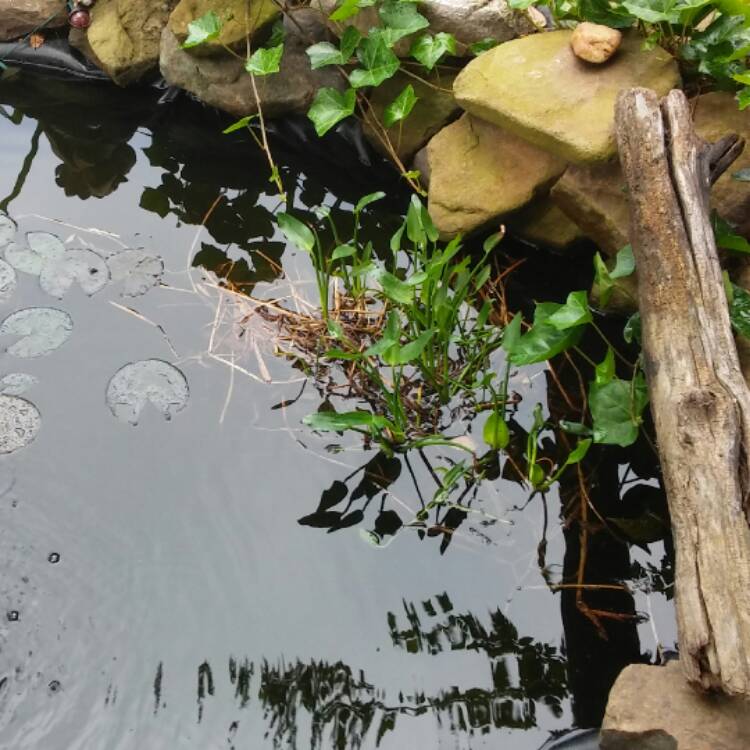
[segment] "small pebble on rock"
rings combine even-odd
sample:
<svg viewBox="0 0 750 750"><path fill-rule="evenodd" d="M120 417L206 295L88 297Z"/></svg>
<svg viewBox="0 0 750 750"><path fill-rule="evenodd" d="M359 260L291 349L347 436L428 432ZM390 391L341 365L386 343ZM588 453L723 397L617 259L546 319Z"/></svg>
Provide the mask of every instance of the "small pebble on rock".
<svg viewBox="0 0 750 750"><path fill-rule="evenodd" d="M571 44L574 54L581 59L591 63L600 64L610 59L620 46L622 39L622 32L609 27L588 22L583 22L576 27L571 38Z"/></svg>

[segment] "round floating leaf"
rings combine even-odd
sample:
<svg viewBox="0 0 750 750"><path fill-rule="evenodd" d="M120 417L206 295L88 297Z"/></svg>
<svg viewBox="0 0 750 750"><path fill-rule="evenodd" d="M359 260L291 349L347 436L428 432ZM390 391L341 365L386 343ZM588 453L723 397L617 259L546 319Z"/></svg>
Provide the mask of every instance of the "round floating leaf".
<svg viewBox="0 0 750 750"><path fill-rule="evenodd" d="M5 249L5 260L18 271L38 276L47 262L63 256L66 251L64 244L57 236L44 232L33 232L26 234L27 246L13 244Z"/></svg>
<svg viewBox="0 0 750 750"><path fill-rule="evenodd" d="M15 291L17 283L17 278L16 273L12 266L0 258L0 303L6 302L12 297Z"/></svg>
<svg viewBox="0 0 750 750"><path fill-rule="evenodd" d="M33 358L43 356L53 351L59 347L70 337L73 327L73 321L68 313L54 308L27 308L10 314L0 325L0 335L13 335L21 337L13 344L7 348L7 352L14 356L22 358Z"/></svg>
<svg viewBox="0 0 750 750"><path fill-rule="evenodd" d="M108 384L106 394L106 401L114 416L133 425L137 425L140 414L148 401L168 420L175 414L186 407L189 396L189 387L186 379L182 372L172 365L159 359L149 359L127 364L117 371Z"/></svg>
<svg viewBox="0 0 750 750"><path fill-rule="evenodd" d="M159 257L150 255L141 250L135 249L126 249L108 258L107 263L109 267L112 282L121 284L121 292L123 296L133 297L142 295L161 281L164 269L164 261Z"/></svg>
<svg viewBox="0 0 750 750"><path fill-rule="evenodd" d="M36 406L27 400L10 395L0 395L0 454L11 453L26 446L34 440L41 426L41 416Z"/></svg>
<svg viewBox="0 0 750 750"><path fill-rule="evenodd" d="M76 282L86 294L91 296L101 290L109 282L109 270L103 258L91 250L85 249L73 249L67 251L61 256L48 260L43 263L39 279L41 288L50 295L61 299Z"/></svg>
<svg viewBox="0 0 750 750"><path fill-rule="evenodd" d="M16 226L12 219L0 211L0 250L10 243L11 243L15 236L16 230Z"/></svg>
<svg viewBox="0 0 750 750"><path fill-rule="evenodd" d="M0 394L11 396L19 396L26 392L38 383L38 378L32 375L24 373L10 373L0 378Z"/></svg>

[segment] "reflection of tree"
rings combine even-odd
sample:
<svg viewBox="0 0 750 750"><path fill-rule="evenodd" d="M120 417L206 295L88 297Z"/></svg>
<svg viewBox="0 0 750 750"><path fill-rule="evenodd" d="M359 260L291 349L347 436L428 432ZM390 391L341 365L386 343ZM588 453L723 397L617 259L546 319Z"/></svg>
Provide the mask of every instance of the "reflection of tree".
<svg viewBox="0 0 750 750"><path fill-rule="evenodd" d="M444 649L481 651L489 658L490 686L462 689L451 687L431 695L420 692L399 691L397 701L388 700L384 691L368 681L365 674L340 661L332 663L326 661L262 662L257 665L257 695L268 728L266 733L275 747L304 748L308 750L329 746L342 750L357 750L367 741L378 745L387 732L394 731L399 720L431 714L439 724L454 733L471 735L501 728L528 729L536 726L537 704L542 703L558 716L562 713L561 703L567 696L564 658L556 647L519 636L515 627L498 611L492 614L489 630L472 614L453 615L453 605L445 593L422 605L425 615L432 619L439 617L438 608L445 617L427 627L422 626L414 604L404 603L408 626L401 631L394 613L387 614L394 645L412 653L423 652L438 656ZM247 659L229 661L228 674L239 710L252 705L251 685L256 676L256 665ZM198 722L202 720L206 702L214 693L218 673L206 661L198 667ZM161 686L161 664L158 671Z"/></svg>
<svg viewBox="0 0 750 750"><path fill-rule="evenodd" d="M136 161L135 152L128 143L153 106L153 98L135 97L132 93L117 91L105 86L92 86L58 81L50 82L37 76L18 74L3 81L0 91L0 101L15 108L16 112L36 120L49 141L52 150L61 161L56 170L57 184L69 195L86 199L90 197L102 197L114 192L124 180Z"/></svg>

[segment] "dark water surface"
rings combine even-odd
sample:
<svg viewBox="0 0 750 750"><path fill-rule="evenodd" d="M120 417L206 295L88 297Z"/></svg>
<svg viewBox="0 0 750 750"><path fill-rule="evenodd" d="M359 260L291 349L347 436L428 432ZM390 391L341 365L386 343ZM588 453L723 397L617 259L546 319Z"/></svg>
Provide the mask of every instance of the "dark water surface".
<svg viewBox="0 0 750 750"><path fill-rule="evenodd" d="M589 639L572 646L573 618L565 647L560 598L546 588L536 557L545 519L539 501L520 511L529 493L513 482L499 480L482 486L472 514L450 535L420 538L414 530L401 530L383 550L365 543L361 530L391 531L397 517L408 522L420 507L416 487L402 458L388 461L350 439L318 439L299 420L319 407L320 397L309 384L294 405L273 408L301 392L302 374L273 356L266 331L235 336L242 309L235 296L222 294L202 265L261 295L289 293L274 264L295 280L309 272L305 262L274 233L271 214L280 209L263 160L247 141L222 138L220 118L186 103L157 108L151 95L17 79L0 81L0 207L18 223L18 242L26 232L52 232L71 247L91 247L104 256L130 246L164 258L163 285L130 299L113 283L90 298L75 286L59 301L43 292L35 275L19 273L18 287L0 314L35 306L59 308L74 319L71 338L47 356L21 360L4 351L13 338L2 338L2 374L27 372L39 380L24 395L41 413L41 429L31 445L0 460L0 747L16 750L97 750L245 748L539 748L551 734L597 715L597 688L591 677L619 647L624 663L655 647L651 623L634 628L610 649ZM183 373L190 389L186 408L173 407L170 421L148 404L134 427L115 416L104 398L110 378L125 364L152 358L169 362ZM342 214L380 178L341 159L316 163L303 149L280 155L285 183L298 210L324 202ZM548 496L547 563L553 580L560 580L566 550L555 493ZM517 418L528 428L530 406L547 400L542 366L517 374L512 385L529 405ZM391 188L389 201L365 219L371 237L388 237L405 199ZM659 641L672 642L671 612L658 594L636 602L654 608ZM346 483L349 497L331 509L319 508L321 493L352 475ZM436 485L419 459L410 462L418 485L430 497ZM567 670L571 647L584 664L577 674ZM574 717L576 683L593 686L593 696L580 694ZM221 195L204 229L201 219ZM641 558L658 566L662 554Z"/></svg>

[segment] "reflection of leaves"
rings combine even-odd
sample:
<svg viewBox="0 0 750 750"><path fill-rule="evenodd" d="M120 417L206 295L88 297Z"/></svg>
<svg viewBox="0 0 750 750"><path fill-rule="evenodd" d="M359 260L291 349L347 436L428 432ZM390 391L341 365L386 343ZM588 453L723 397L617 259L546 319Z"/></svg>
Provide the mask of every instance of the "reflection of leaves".
<svg viewBox="0 0 750 750"><path fill-rule="evenodd" d="M369 499L373 498L378 492L385 489L397 480L401 472L401 461L395 457L389 457L382 452L378 452L374 458L369 461L364 470L363 478L352 493L350 500L354 501L365 496Z"/></svg>
<svg viewBox="0 0 750 750"><path fill-rule="evenodd" d="M348 493L348 489L345 483L336 479L329 488L322 493L318 509L320 511L325 511L333 507L345 499Z"/></svg>
<svg viewBox="0 0 750 750"><path fill-rule="evenodd" d="M336 524L341 517L342 513L335 511L331 511L319 510L314 513L298 519L298 524L315 528L329 528Z"/></svg>
<svg viewBox="0 0 750 750"><path fill-rule="evenodd" d="M338 530L351 527L356 525L364 520L364 514L361 509L357 509L345 515L338 514L340 517L332 524L328 530L328 534Z"/></svg>
<svg viewBox="0 0 750 750"><path fill-rule="evenodd" d="M126 249L108 258L107 262L113 283L122 283L122 295L133 297L144 294L159 283L163 274L164 266L163 260L159 257L148 254L141 250L135 249Z"/></svg>
<svg viewBox="0 0 750 750"><path fill-rule="evenodd" d="M0 453L5 454L13 452L29 444L36 436L41 426L41 416L35 405L26 400L15 396L2 394L0 398Z"/></svg>
<svg viewBox="0 0 750 750"><path fill-rule="evenodd" d="M59 256L45 261L42 265L39 281L41 287L46 293L61 299L74 283L78 284L85 293L90 296L104 288L109 280L109 270L103 258L91 250L85 249L72 249Z"/></svg>
<svg viewBox="0 0 750 750"><path fill-rule="evenodd" d="M43 356L53 351L62 345L71 335L74 323L68 313L54 308L27 308L10 314L0 325L0 335L15 335L21 337L13 344L7 348L7 352L14 356L22 358L33 358Z"/></svg>
<svg viewBox="0 0 750 750"><path fill-rule="evenodd" d="M166 420L170 420L173 414L185 408L189 397L189 389L187 381L182 372L169 363L156 359L149 359L127 364L115 373L107 386L106 399L109 408L116 417L135 426L140 415L147 402L151 402Z"/></svg>

